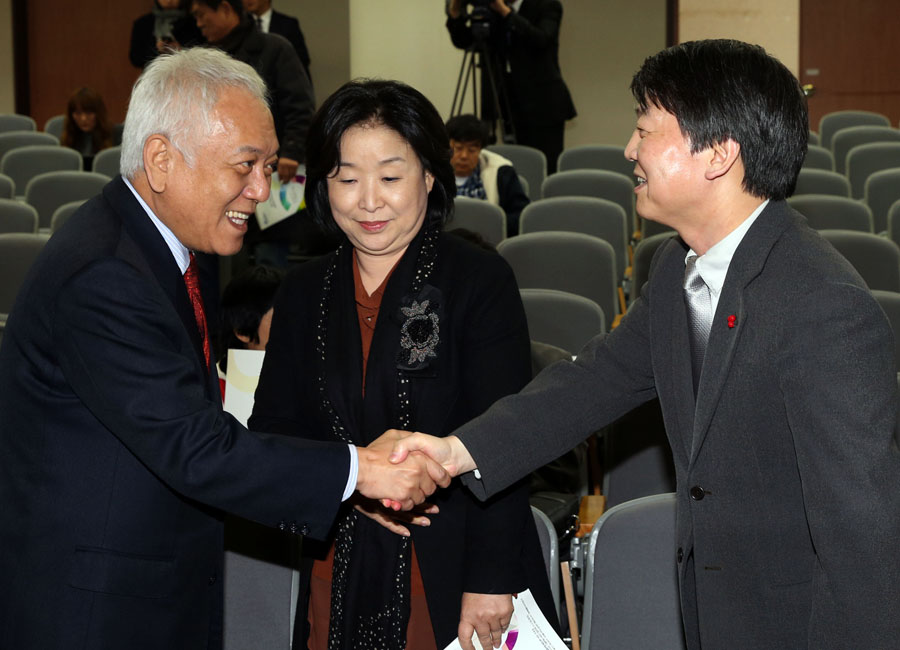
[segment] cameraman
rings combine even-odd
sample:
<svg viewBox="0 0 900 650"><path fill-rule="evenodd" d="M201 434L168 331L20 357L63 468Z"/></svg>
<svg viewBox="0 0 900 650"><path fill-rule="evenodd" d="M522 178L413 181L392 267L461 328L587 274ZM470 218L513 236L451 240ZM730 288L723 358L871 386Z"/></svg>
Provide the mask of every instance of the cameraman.
<svg viewBox="0 0 900 650"><path fill-rule="evenodd" d="M556 170L557 159L563 148L564 122L577 114L558 64L558 38L563 6L558 0L447 0L447 27L454 45L462 49L475 48L487 53L493 64L493 75L500 94L500 104L506 124L512 123L517 143L534 147L544 152L547 158L548 174ZM502 116L496 115L489 79L482 71L482 119L491 122ZM472 23L480 23L488 28L488 33L482 42L476 42ZM505 89L506 103L501 88Z"/></svg>

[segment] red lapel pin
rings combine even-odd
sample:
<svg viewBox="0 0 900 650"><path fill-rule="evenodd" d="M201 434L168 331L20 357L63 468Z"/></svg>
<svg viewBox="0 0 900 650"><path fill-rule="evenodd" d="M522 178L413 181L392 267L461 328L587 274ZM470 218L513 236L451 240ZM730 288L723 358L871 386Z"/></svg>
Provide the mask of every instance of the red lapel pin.
<svg viewBox="0 0 900 650"><path fill-rule="evenodd" d="M736 323L736 316L733 314L728 316L727 320L727 324L729 328L734 328Z"/></svg>

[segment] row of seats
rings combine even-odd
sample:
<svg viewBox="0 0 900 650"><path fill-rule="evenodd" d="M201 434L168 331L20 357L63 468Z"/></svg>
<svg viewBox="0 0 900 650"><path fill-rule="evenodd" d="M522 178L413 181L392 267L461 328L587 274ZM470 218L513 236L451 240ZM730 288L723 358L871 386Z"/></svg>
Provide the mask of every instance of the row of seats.
<svg viewBox="0 0 900 650"><path fill-rule="evenodd" d="M29 181L24 197L20 200L6 196L0 199L0 232L51 232L57 229L80 204L99 193L110 180L108 176L95 172L73 171L55 171L40 174ZM0 186L4 179L0 176Z"/></svg>
<svg viewBox="0 0 900 650"><path fill-rule="evenodd" d="M83 167L82 157L76 150L60 146L59 141L55 136L40 132L14 131L0 134L0 173L12 179L17 196L23 196L29 180L38 174L51 171L81 171ZM118 174L121 147L117 145L100 151L94 156L93 171L112 177Z"/></svg>

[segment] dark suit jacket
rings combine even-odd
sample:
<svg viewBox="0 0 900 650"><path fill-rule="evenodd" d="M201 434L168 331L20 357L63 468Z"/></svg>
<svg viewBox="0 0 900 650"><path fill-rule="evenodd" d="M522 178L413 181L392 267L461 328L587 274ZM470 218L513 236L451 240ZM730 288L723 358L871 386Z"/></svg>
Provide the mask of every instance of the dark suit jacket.
<svg viewBox="0 0 900 650"><path fill-rule="evenodd" d="M567 449L588 434L643 402L658 395L676 466L678 511L676 548L688 647L720 648L793 649L897 648L900 643L900 456L893 437L897 403L891 327L855 270L784 202L773 202L757 217L732 259L713 323L695 408L682 281L686 248L675 238L658 250L647 286L617 329L586 346L575 363L552 365L517 396L509 397L457 432L477 462L483 481L465 478L473 488L490 494Z"/></svg>
<svg viewBox="0 0 900 650"><path fill-rule="evenodd" d="M0 647L20 650L214 648L221 645L222 511L319 537L325 537L336 513L347 478L349 464L347 446L252 434L222 411L215 373L206 371L189 297L175 260L156 228L120 178L115 179L96 197L83 206L48 243L21 290L0 347L0 615Z"/></svg>
<svg viewBox="0 0 900 650"><path fill-rule="evenodd" d="M272 12L269 27L269 33L280 35L290 42L297 54L309 78L311 79L309 68L310 64L310 58L305 41L298 19L279 12L273 9Z"/></svg>
<svg viewBox="0 0 900 650"><path fill-rule="evenodd" d="M560 123L576 115L574 104L561 74L558 60L559 32L563 8L559 0L524 0L519 12L514 12L504 20L491 10L491 31L488 43L495 66L495 78L504 82L509 99L514 123L523 122L536 126ZM459 48L470 48L474 42L468 18L464 14L456 19L448 18L447 25L453 44ZM486 121L495 118L489 81L485 75L482 79L482 116Z"/></svg>
<svg viewBox="0 0 900 650"><path fill-rule="evenodd" d="M305 142L315 105L313 90L308 77L303 71L301 63L290 45L281 35L260 32L249 15L245 15L240 24L221 41L215 45L236 59L251 65L264 80L271 96L270 106L279 143L279 155L303 163L305 156ZM274 241L290 243L295 240L300 226L298 215L293 215L261 232L256 219L251 219L244 245L251 246L260 241Z"/></svg>
<svg viewBox="0 0 900 650"><path fill-rule="evenodd" d="M415 429L444 435L481 412L497 399L521 388L530 378L529 341L524 311L511 269L499 255L475 247L452 235L441 235L437 263L429 283L440 291L440 340L436 358L423 369L408 372L413 409L410 422ZM427 528L410 525L438 647L443 648L456 637L462 592L511 593L530 587L551 618L553 609L529 504L526 484L521 483L483 505L457 483L430 498L441 507ZM334 275L326 354L329 399L347 430L369 441L396 424L397 366L402 325L401 300L411 283L421 235L393 271L383 297L367 363L366 391L363 399L360 328L355 301L351 247L345 247ZM325 440L332 440L330 419L319 408L317 377L323 369L317 358L315 342L324 273L333 256L307 262L287 277L276 301L271 334L250 423L255 428ZM394 535L363 516L358 525L370 528L369 535Z"/></svg>

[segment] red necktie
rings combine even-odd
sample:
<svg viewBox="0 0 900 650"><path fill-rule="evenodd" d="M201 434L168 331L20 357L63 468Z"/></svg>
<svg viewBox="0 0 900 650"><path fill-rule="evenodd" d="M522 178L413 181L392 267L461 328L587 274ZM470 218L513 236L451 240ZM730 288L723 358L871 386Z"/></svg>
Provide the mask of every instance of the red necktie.
<svg viewBox="0 0 900 650"><path fill-rule="evenodd" d="M199 283L199 278L196 261L193 252L190 252L190 263L184 275L184 280L192 305L198 329L202 339L204 356L206 363L206 370L209 371L210 353L210 344L206 318Z"/></svg>

